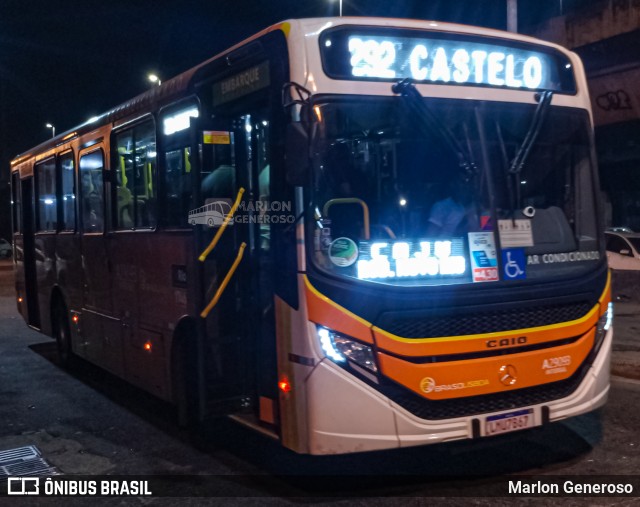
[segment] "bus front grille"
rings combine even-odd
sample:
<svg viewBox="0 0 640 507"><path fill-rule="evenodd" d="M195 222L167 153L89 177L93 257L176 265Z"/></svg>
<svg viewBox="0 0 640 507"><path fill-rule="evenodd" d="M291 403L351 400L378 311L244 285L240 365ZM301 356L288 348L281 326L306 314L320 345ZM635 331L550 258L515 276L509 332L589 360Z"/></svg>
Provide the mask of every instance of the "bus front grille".
<svg viewBox="0 0 640 507"><path fill-rule="evenodd" d="M531 328L573 321L585 316L591 309L593 305L587 302L579 302L567 304L557 304L544 306L522 307L504 310L486 310L476 313L466 310L462 312L444 316L438 315L414 317L407 317L399 312L388 312L383 314L378 324L379 328L392 334L405 338L427 338L470 335L500 332Z"/></svg>

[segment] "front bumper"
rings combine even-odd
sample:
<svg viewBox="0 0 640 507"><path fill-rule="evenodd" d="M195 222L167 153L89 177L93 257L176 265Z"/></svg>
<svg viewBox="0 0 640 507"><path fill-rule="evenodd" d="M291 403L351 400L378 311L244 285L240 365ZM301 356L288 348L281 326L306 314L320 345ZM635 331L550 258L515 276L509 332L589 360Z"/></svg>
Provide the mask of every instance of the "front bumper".
<svg viewBox="0 0 640 507"><path fill-rule="evenodd" d="M511 411L516 408L461 417L433 420L419 418L381 393L329 361L325 360L316 366L306 381L308 414L309 450L310 454L335 454L370 451L436 443L454 440L474 438L478 434L474 429L474 420ZM603 405L607 399L609 388L611 347L613 328L609 328L599 351L582 380L570 395L548 402L525 406L534 409L535 426L541 425L545 417L550 421L556 421L590 412ZM543 406L546 414L543 418Z"/></svg>

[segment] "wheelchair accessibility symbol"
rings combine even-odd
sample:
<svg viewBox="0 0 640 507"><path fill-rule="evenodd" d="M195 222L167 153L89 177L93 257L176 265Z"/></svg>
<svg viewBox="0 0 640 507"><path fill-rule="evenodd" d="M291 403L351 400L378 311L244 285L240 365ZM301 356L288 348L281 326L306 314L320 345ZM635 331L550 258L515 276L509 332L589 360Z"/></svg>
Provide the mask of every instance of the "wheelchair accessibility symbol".
<svg viewBox="0 0 640 507"><path fill-rule="evenodd" d="M517 279L526 279L526 257L523 249L508 249L502 251L502 256L503 272L506 279L514 280Z"/></svg>

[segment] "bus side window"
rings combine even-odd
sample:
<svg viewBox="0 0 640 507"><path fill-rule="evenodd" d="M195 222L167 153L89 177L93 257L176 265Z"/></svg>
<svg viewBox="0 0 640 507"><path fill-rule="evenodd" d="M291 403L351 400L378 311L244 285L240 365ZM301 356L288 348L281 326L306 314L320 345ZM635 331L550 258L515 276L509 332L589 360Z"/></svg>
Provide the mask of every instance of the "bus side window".
<svg viewBox="0 0 640 507"><path fill-rule="evenodd" d="M218 144L212 145L212 159L211 166L205 162L203 163L201 187L202 197L203 201L207 203L207 199L232 198L234 193L235 167L235 162L233 152L233 138L231 137L231 144Z"/></svg>
<svg viewBox="0 0 640 507"><path fill-rule="evenodd" d="M22 200L20 182L20 176L19 172L14 172L12 175L12 183L11 187L12 195L11 195L13 211L13 233L22 233Z"/></svg>
<svg viewBox="0 0 640 507"><path fill-rule="evenodd" d="M102 150L98 150L81 156L79 164L81 184L82 218L84 232L103 232L104 228L104 221L103 206L104 202L103 193L103 175L104 159Z"/></svg>
<svg viewBox="0 0 640 507"><path fill-rule="evenodd" d="M135 175L136 199L135 224L136 228L154 228L157 223L157 164L155 126L153 121L147 121L134 128L135 146Z"/></svg>
<svg viewBox="0 0 640 507"><path fill-rule="evenodd" d="M60 222L61 230L68 231L74 231L76 227L76 210L75 206L76 202L75 172L73 152L68 152L59 157L59 161L61 192L61 197L62 203L61 208L62 214Z"/></svg>
<svg viewBox="0 0 640 507"><path fill-rule="evenodd" d="M36 206L36 231L55 231L57 227L56 179L55 174L55 159L51 158L39 163L35 167L37 191Z"/></svg>
<svg viewBox="0 0 640 507"><path fill-rule="evenodd" d="M165 178L166 226L172 226L179 227L187 225L187 219L191 197L191 150L188 146L179 148L165 152L165 168L166 166Z"/></svg>
<svg viewBox="0 0 640 507"><path fill-rule="evenodd" d="M114 200L115 228L120 230L127 229L154 228L157 222L157 172L155 128L152 119L134 127L115 133L115 150L112 157L112 167L116 180L116 188L113 196Z"/></svg>

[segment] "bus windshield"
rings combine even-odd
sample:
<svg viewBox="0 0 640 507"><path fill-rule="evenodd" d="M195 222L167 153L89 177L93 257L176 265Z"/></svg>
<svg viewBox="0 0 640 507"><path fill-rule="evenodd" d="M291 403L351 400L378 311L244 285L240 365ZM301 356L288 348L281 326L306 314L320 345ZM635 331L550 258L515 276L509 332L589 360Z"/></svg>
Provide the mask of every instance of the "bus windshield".
<svg viewBox="0 0 640 507"><path fill-rule="evenodd" d="M581 275L601 259L595 205L594 170L588 112L580 110L550 106L523 164L514 164L536 118L536 104L503 103L445 99L423 99L433 120L425 122L421 112L401 98L338 98L325 99L313 105L313 165L312 213L308 213L309 246L314 265L329 274L371 282L401 285L432 285L536 279Z"/></svg>

